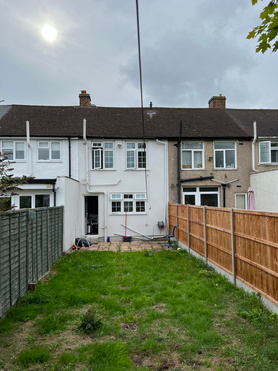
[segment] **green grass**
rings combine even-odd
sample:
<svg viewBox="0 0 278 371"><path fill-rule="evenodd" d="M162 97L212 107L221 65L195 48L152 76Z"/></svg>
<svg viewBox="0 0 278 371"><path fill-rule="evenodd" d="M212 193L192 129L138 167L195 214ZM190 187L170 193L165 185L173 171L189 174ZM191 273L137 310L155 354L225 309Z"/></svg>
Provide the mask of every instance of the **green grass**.
<svg viewBox="0 0 278 371"><path fill-rule="evenodd" d="M278 370L278 325L277 316L267 311L262 305L257 295L250 295L234 287L202 262L182 251L167 251L157 252L152 251L136 252L76 252L64 256L57 261L48 277L38 284L36 290L25 295L0 323L0 369L18 371L23 367L38 370L168 370L208 369L213 370Z"/></svg>

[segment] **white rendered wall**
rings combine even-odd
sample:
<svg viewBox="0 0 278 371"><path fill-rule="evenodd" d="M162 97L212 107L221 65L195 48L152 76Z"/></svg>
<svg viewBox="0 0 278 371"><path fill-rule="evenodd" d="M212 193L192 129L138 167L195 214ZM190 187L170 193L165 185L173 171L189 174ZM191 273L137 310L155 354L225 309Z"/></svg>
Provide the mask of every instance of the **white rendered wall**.
<svg viewBox="0 0 278 371"><path fill-rule="evenodd" d="M79 147L79 154L88 152L85 156L86 161L80 163L79 170L79 177L82 184L82 196L99 195L99 200L100 236L114 238L125 234L125 222L126 218L125 214L114 215L111 211L111 206L110 193L146 193L147 189L148 198L146 204L146 212L141 214L136 213L132 214L127 214L127 225L126 234L139 237L163 234L167 231L167 228L161 231L157 227L157 221L163 221L167 225L168 185L168 169L167 152L168 146L167 142L163 143L155 140L147 141L147 170L142 169L138 170L126 170L126 151L125 141L115 140L114 145L114 170L92 170L91 155L91 143L89 140L85 146L80 140Z"/></svg>
<svg viewBox="0 0 278 371"><path fill-rule="evenodd" d="M278 174L278 170L272 170L264 172L251 174L250 178L250 182L251 186L254 190L255 198L256 210L274 212L278 212L278 193L277 188Z"/></svg>

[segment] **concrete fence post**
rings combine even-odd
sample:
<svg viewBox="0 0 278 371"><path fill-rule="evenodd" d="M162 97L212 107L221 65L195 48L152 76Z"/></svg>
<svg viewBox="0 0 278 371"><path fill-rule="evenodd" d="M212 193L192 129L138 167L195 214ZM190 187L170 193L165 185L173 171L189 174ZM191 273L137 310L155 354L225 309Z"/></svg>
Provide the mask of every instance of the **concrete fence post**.
<svg viewBox="0 0 278 371"><path fill-rule="evenodd" d="M187 227L188 233L188 251L190 254L190 228L189 213L189 204L187 204L187 217L188 229Z"/></svg>

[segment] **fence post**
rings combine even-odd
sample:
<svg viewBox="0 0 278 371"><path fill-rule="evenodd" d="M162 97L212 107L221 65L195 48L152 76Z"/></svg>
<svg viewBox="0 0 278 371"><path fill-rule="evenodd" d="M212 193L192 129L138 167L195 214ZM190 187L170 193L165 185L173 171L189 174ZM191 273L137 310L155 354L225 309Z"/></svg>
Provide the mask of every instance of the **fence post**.
<svg viewBox="0 0 278 371"><path fill-rule="evenodd" d="M188 251L190 254L190 232L189 217L189 204L187 204L187 215L188 231Z"/></svg>
<svg viewBox="0 0 278 371"><path fill-rule="evenodd" d="M11 223L12 216L10 213L9 218L9 286L10 284L9 289L10 301L10 305L11 307L13 303L12 302L12 255L11 250L12 246L11 245L12 235L11 230L12 232Z"/></svg>
<svg viewBox="0 0 278 371"><path fill-rule="evenodd" d="M207 240L206 225L206 206L204 206L203 210L203 214L204 230L204 241L205 257L205 261L207 265Z"/></svg>
<svg viewBox="0 0 278 371"><path fill-rule="evenodd" d="M50 262L50 238L49 221L49 208L47 208L47 268L49 272L50 270L51 265Z"/></svg>
<svg viewBox="0 0 278 371"><path fill-rule="evenodd" d="M231 239L232 257L232 270L233 280L233 284L236 285L236 275L235 258L235 254L234 237L234 217L233 208L232 208L230 213L231 219Z"/></svg>
<svg viewBox="0 0 278 371"><path fill-rule="evenodd" d="M177 241L179 241L179 237L178 222L178 204L176 204L176 219L177 233Z"/></svg>

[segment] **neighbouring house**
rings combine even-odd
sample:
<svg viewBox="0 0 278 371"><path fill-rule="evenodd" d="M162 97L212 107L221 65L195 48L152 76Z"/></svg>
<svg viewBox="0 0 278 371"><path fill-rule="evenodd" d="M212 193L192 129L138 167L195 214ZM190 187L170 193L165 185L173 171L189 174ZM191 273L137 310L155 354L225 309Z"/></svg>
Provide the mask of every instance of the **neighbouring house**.
<svg viewBox="0 0 278 371"><path fill-rule="evenodd" d="M118 240L126 235L135 238L151 238L163 235L168 231L168 201L175 202L224 207L246 208L247 192L250 185L250 175L253 171L278 166L275 157L275 141L271 141L276 135L275 123L278 119L278 110L239 110L226 108L226 98L222 96L211 98L208 108L153 108L152 104L143 110L144 126L141 108L124 108L98 107L92 104L90 95L85 91L81 91L78 106L36 106L20 105L0 106L0 151L8 157L16 176L26 175L33 178L26 184L22 185L12 200L15 208L27 208L64 205L65 250L73 244L75 238L86 235L99 240ZM254 132L254 120L257 124Z"/></svg>

